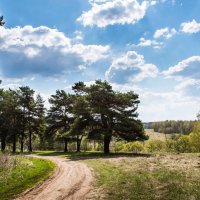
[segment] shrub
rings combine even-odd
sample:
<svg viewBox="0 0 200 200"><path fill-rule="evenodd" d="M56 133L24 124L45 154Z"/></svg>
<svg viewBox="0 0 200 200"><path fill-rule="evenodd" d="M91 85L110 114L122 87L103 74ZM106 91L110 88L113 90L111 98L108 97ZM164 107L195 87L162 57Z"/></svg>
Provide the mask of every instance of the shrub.
<svg viewBox="0 0 200 200"><path fill-rule="evenodd" d="M171 139L167 139L165 142L165 151L168 152L175 152L176 150L176 141Z"/></svg>
<svg viewBox="0 0 200 200"><path fill-rule="evenodd" d="M182 153L186 153L191 152L191 144L189 138L189 136L185 135L181 135L178 139L174 144L175 150L178 152Z"/></svg>
<svg viewBox="0 0 200 200"><path fill-rule="evenodd" d="M144 147L142 143L137 141L135 142L130 142L126 144L124 144L124 146L123 150L127 152L139 153L140 152L144 150Z"/></svg>
<svg viewBox="0 0 200 200"><path fill-rule="evenodd" d="M164 142L159 140L152 140L154 141L149 140L151 141L147 141L145 145L145 149L146 148L148 152L159 152L163 150L164 148Z"/></svg>
<svg viewBox="0 0 200 200"><path fill-rule="evenodd" d="M124 142L120 141L116 142L115 145L114 150L117 152L123 151L124 150L124 146L125 146Z"/></svg>
<svg viewBox="0 0 200 200"><path fill-rule="evenodd" d="M200 152L200 132L194 132L189 135L189 140L191 147L191 151L194 152Z"/></svg>

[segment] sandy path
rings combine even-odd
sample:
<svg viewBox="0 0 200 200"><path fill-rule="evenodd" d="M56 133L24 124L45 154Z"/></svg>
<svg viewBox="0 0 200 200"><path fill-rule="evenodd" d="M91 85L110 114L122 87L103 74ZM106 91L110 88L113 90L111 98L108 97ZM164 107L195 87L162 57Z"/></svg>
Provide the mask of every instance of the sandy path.
<svg viewBox="0 0 200 200"><path fill-rule="evenodd" d="M19 196L16 200L66 200L64 199L71 200L82 200L87 199L87 198L90 194L93 188L93 181L94 181L91 170L86 164L75 161L72 161L68 159L55 157L44 157L40 156L40 158L48 159L56 163L57 167L54 173L50 177L50 178L45 181L41 184L35 187L28 191L26 191Z"/></svg>

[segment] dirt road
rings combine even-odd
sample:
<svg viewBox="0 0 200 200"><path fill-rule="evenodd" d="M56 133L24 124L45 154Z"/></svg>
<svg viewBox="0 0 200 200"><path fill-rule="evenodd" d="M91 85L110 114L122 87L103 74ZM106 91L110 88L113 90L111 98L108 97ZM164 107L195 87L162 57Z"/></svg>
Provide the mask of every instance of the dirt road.
<svg viewBox="0 0 200 200"><path fill-rule="evenodd" d="M43 158L48 159L56 163L57 167L54 173L46 181L28 191L26 191L22 194L15 200L66 200L64 199L71 200L82 200L87 199L92 191L93 187L93 181L94 181L91 169L85 164L76 161L72 161L68 159L55 157L41 157L39 158Z"/></svg>

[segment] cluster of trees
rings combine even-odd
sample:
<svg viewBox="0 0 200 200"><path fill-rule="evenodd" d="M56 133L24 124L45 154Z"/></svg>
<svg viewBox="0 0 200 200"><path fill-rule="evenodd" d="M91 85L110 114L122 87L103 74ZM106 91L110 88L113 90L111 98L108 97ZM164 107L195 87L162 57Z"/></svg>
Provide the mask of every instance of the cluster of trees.
<svg viewBox="0 0 200 200"><path fill-rule="evenodd" d="M168 121L157 122L153 122L149 124L148 128L153 129L154 129L155 132L163 133L167 134L171 134L175 133L180 134L187 134L191 133L195 125L196 121L180 121L182 120L177 121L169 120L171 121L166 120Z"/></svg>
<svg viewBox="0 0 200 200"><path fill-rule="evenodd" d="M16 153L16 145L19 141L22 153L24 149L24 143L28 141L28 149L31 153L32 149L32 139L35 134L39 135L42 134L41 128L44 124L44 116L45 110L42 98L39 94L35 99L34 96L34 90L33 90L26 86L27 87L21 87L17 90L0 90L0 133L1 147L1 151L5 151L6 147L6 143L12 143L12 151Z"/></svg>
<svg viewBox="0 0 200 200"><path fill-rule="evenodd" d="M12 151L15 152L17 141L20 145L21 152L24 150L24 143L28 147L28 151L32 152L32 141L35 137L39 138L41 148L47 140L53 143L55 140L64 142L64 151L68 151L68 143L76 141L77 151L80 151L81 143L83 138L90 140L96 140L103 141L104 151L105 153L109 153L109 148L112 137L123 139L127 141L143 140L148 139L144 132L143 125L141 121L137 119L138 115L136 111L139 103L138 95L133 92L122 93L113 91L111 85L105 81L97 80L94 84L87 86L82 82L76 83L73 87L74 94L69 94L62 90L57 90L55 94L51 95L49 101L50 105L50 109L46 110L44 106L44 101L40 95L34 98L35 91L26 86L27 87L20 87L16 90L0 90L0 130L1 150L5 151L7 142L12 144Z"/></svg>

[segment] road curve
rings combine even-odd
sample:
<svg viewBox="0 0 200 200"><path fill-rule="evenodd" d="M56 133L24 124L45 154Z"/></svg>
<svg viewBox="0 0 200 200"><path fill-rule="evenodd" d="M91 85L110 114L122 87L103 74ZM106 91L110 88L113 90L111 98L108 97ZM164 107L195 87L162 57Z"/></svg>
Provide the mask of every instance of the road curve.
<svg viewBox="0 0 200 200"><path fill-rule="evenodd" d="M91 169L85 164L77 161L72 161L68 159L56 157L38 156L40 158L48 159L56 163L57 167L54 173L45 181L43 183L36 186L31 189L26 191L19 196L16 200L72 200L85 200L90 194L92 192L94 180Z"/></svg>

